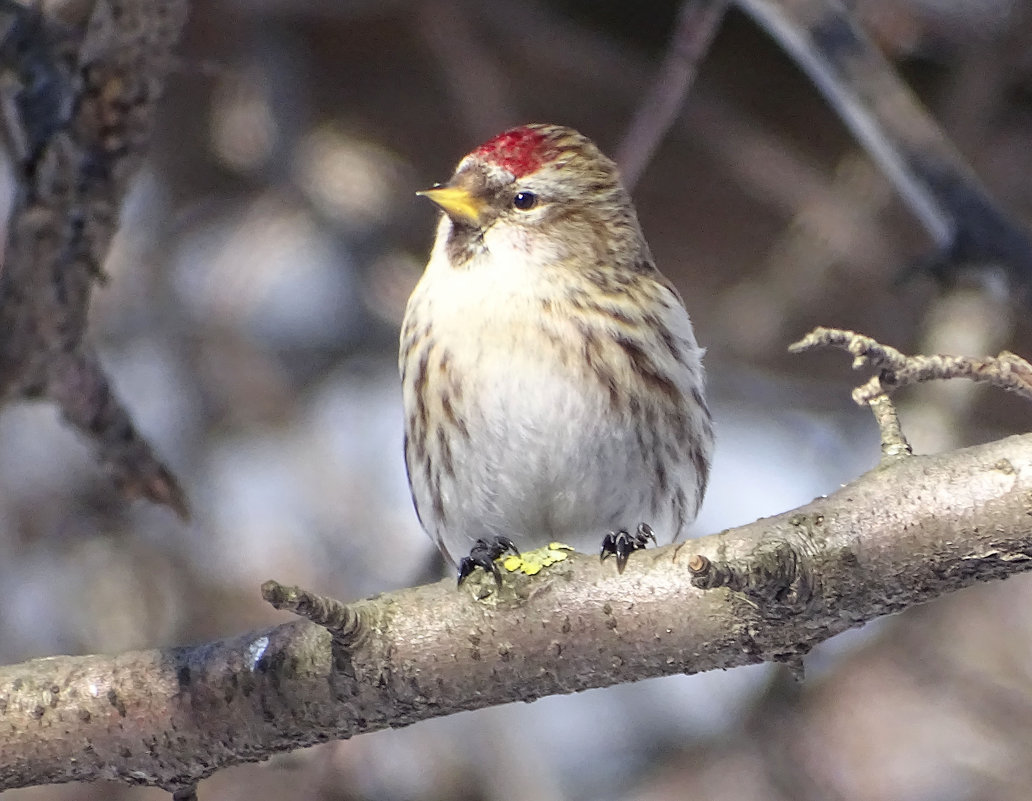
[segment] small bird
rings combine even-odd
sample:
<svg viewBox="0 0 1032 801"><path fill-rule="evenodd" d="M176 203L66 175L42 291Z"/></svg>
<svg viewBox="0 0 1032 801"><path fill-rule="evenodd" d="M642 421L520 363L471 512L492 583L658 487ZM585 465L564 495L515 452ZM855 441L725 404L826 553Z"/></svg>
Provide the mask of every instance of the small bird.
<svg viewBox="0 0 1032 801"><path fill-rule="evenodd" d="M399 363L405 415L405 458L415 509L422 525L463 579L479 565L500 577L493 560L505 553L558 541L580 548L601 545L601 558L614 554L621 573L630 554L658 535L673 540L695 517L706 489L713 446L712 420L704 398L703 350L698 346L688 314L676 290L657 269L616 166L588 138L565 126L531 123L500 133L462 158L449 182L419 193L443 209L430 259L408 302L401 331Z"/></svg>

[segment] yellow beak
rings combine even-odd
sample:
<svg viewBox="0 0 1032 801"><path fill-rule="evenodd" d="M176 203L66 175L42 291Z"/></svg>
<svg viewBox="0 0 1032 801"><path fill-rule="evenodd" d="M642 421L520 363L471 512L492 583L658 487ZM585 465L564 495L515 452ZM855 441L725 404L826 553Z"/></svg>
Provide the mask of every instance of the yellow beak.
<svg viewBox="0 0 1032 801"><path fill-rule="evenodd" d="M428 198L454 219L475 226L479 226L486 206L482 199L475 196L466 189L453 186L443 186L417 192L416 194Z"/></svg>

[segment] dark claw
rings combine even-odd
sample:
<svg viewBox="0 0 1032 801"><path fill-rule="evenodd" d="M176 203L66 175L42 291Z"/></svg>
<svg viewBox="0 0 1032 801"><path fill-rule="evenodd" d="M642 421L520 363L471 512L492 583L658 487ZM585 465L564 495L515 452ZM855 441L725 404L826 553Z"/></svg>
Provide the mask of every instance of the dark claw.
<svg viewBox="0 0 1032 801"><path fill-rule="evenodd" d="M487 539L483 538L478 539L470 551L469 555L461 560L459 564L458 584L460 587L463 582L478 566L492 573L499 588L502 583L501 574L495 561L509 550L519 557L520 553L512 540L503 536L495 536Z"/></svg>
<svg viewBox="0 0 1032 801"><path fill-rule="evenodd" d="M625 530L610 532L603 538L600 551L600 561L604 561L609 555L615 555L618 571L622 574L630 554L637 550L644 549L650 539L655 545L656 541L654 533L650 526L641 522L633 534Z"/></svg>

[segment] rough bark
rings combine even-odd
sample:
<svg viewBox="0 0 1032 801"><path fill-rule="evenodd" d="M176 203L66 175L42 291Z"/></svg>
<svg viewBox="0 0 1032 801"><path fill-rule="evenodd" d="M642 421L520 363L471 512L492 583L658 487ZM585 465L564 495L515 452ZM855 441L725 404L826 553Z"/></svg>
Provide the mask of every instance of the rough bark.
<svg viewBox="0 0 1032 801"><path fill-rule="evenodd" d="M38 9L7 0L0 5L0 90L4 127L18 179L0 281L0 401L45 398L57 403L67 420L88 438L100 461L125 493L167 504L185 518L188 504L174 477L153 454L110 385L85 335L91 290L103 276L102 266L117 227L122 200L146 152L155 108L172 62L172 51L186 17L187 0L98 0L94 3L52 2Z"/></svg>
<svg viewBox="0 0 1032 801"><path fill-rule="evenodd" d="M452 581L403 590L346 605L336 633L303 621L199 646L105 656L55 657L0 669L0 789L55 782L107 778L174 789L189 786L223 766L259 760L301 746L472 709L675 673L689 673L772 660L797 664L814 645L848 628L982 581L1002 578L1032 568L1032 434L945 454L892 460L835 493L791 512L700 539L634 554L624 574L592 557L575 555L535 576L509 575L498 592L489 576L456 590Z"/></svg>

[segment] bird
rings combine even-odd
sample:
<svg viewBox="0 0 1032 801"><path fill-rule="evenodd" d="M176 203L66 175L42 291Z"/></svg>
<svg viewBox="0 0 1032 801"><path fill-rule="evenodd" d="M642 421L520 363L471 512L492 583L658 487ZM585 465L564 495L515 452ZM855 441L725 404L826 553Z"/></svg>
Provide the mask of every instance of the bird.
<svg viewBox="0 0 1032 801"><path fill-rule="evenodd" d="M400 334L399 364L405 421L404 455L413 502L420 523L463 580L479 566L499 577L497 557L557 541L579 549L598 548L602 560L613 554L620 574L632 553L659 537L672 542L696 516L706 490L714 444L712 417L704 396L703 354L680 294L658 270L617 167L591 140L568 126L527 123L498 134L462 157L449 181L418 193L442 210L428 262L407 303Z"/></svg>

